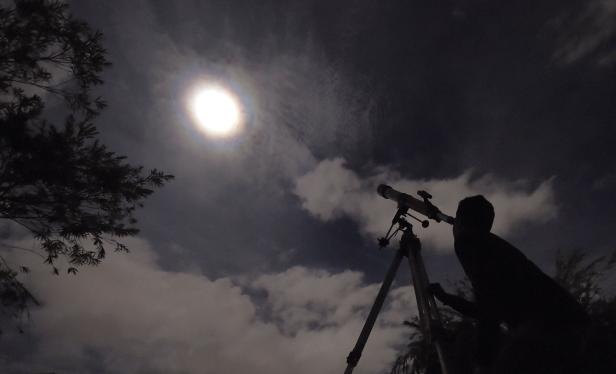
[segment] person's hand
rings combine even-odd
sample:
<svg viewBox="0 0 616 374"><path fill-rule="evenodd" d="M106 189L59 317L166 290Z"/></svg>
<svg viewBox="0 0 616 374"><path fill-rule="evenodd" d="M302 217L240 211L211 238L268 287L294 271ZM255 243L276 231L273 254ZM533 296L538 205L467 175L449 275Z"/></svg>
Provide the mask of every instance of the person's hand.
<svg viewBox="0 0 616 374"><path fill-rule="evenodd" d="M433 296L442 301L443 299L447 294L439 283L432 283L428 286L428 290Z"/></svg>

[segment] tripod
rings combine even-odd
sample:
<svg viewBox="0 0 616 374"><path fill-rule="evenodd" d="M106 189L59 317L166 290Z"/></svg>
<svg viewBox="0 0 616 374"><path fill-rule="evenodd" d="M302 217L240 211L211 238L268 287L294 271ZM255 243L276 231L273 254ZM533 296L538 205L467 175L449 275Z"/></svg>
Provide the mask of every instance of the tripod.
<svg viewBox="0 0 616 374"><path fill-rule="evenodd" d="M442 341L442 322L434 299L428 290L429 282L421 254L421 243L419 239L413 232L412 225L402 217L408 213L408 208L399 207L395 215L389 230L384 238L379 239L380 246L384 248L398 231L402 232L400 246L386 274L380 289L353 350L348 354L345 374L351 374L360 359L363 350L395 276L403 258L407 257L410 267L416 298L419 313L420 327L429 344L434 344L443 374L455 374ZM428 227L428 221L422 221L422 227ZM395 225L399 226L392 234L391 231Z"/></svg>

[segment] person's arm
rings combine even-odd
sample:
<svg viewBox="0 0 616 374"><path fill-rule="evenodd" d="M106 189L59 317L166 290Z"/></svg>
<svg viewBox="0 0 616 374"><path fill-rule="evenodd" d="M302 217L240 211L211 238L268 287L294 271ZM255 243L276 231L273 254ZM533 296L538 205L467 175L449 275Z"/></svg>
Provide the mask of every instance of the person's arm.
<svg viewBox="0 0 616 374"><path fill-rule="evenodd" d="M438 283L434 283L429 285L429 291L440 301L444 304L452 308L458 312L466 316L477 319L479 318L479 312L476 304L467 300L462 297L445 292L441 285Z"/></svg>

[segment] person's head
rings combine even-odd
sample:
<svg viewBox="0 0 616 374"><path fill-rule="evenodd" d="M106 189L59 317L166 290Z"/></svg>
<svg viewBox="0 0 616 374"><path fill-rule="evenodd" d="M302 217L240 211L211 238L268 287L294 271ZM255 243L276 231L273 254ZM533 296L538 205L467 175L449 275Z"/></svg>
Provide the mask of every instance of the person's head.
<svg viewBox="0 0 616 374"><path fill-rule="evenodd" d="M490 232L494 218L494 209L491 203L482 195L476 195L461 200L458 207L454 224L454 235L457 235L461 233L470 234L485 234Z"/></svg>

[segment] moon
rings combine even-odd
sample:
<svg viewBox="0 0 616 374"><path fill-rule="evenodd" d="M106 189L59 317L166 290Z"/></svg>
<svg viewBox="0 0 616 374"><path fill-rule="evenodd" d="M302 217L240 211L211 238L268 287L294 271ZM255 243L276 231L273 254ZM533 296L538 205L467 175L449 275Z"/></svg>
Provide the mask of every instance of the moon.
<svg viewBox="0 0 616 374"><path fill-rule="evenodd" d="M196 122L200 129L210 136L219 137L228 137L236 134L239 129L242 118L241 108L239 102L231 92L219 86L206 86L196 90L190 102L191 111Z"/></svg>

